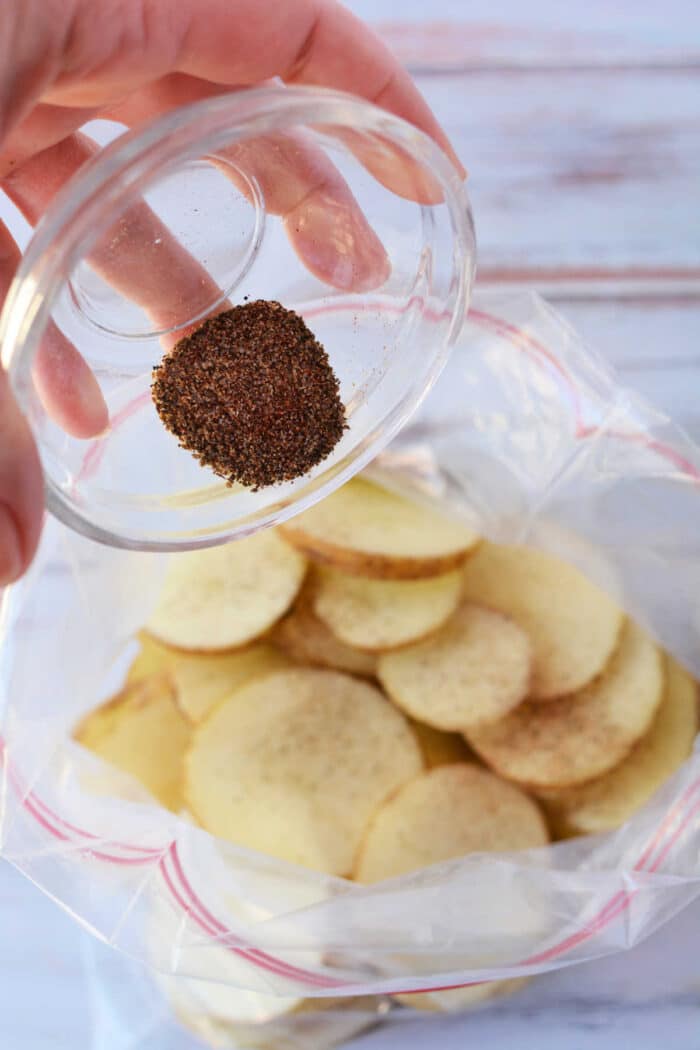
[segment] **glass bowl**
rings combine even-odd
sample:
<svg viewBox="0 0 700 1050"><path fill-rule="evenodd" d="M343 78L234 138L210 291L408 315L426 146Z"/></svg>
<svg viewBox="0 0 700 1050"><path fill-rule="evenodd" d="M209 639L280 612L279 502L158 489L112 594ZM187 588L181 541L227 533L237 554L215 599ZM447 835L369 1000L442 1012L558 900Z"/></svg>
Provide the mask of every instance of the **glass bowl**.
<svg viewBox="0 0 700 1050"><path fill-rule="evenodd" d="M327 90L269 86L203 101L168 114L143 130L122 135L87 163L51 204L26 251L0 320L2 360L42 456L49 510L66 524L98 541L132 549L189 549L222 542L285 520L338 487L380 451L412 413L439 374L465 315L473 276L475 247L472 219L462 180L444 153L423 132L363 101ZM207 318L229 307L256 299L276 300L299 313L325 348L339 381L348 427L332 453L302 478L256 490L230 484L203 466L162 425L151 396L152 369L179 340ZM71 388L78 402L90 396L106 408L109 422L96 438L69 433L47 390L47 361L55 382Z"/></svg>

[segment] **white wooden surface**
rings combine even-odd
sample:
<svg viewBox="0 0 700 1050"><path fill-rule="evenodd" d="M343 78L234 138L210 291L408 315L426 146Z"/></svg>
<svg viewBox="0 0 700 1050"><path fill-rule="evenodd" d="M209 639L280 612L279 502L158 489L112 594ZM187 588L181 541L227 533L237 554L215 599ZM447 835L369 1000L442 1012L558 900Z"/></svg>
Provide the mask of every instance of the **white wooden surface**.
<svg viewBox="0 0 700 1050"><path fill-rule="evenodd" d="M557 0L402 0L354 0L348 6L375 23L414 72L468 166L480 241L480 280L486 284L533 285L549 296L587 340L617 366L627 384L634 386L700 438L700 9L697 0L667 0L663 3L593 0L562 4ZM494 1050L608 1050L630 1044L641 1050L698 1050L700 1046L700 908L695 908L630 954L547 977L513 1000L474 1015L368 1035L354 1044L358 1050L388 1050L438 1046L445 1050L488 1044ZM7 866L0 866L0 1050L87 1050L93 1045L89 999L81 963L80 933L63 914Z"/></svg>
<svg viewBox="0 0 700 1050"><path fill-rule="evenodd" d="M686 0L658 4L592 0L564 5L556 1L486 0L404 0L399 12L383 0L354 0L352 9L380 26L385 37L411 69L450 134L470 173L469 188L476 216L479 245L479 281L483 284L533 285L550 298L584 336L616 365L625 380L700 437L700 7Z"/></svg>

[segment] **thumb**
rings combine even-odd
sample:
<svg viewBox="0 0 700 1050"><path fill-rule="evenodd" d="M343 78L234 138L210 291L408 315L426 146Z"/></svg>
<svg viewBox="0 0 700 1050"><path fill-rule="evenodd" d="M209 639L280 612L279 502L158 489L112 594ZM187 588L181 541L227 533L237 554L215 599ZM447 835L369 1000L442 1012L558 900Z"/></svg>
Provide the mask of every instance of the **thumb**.
<svg viewBox="0 0 700 1050"><path fill-rule="evenodd" d="M0 586L13 582L26 570L36 549L40 535L43 510L43 481L39 458L30 430L11 393L6 374L0 371Z"/></svg>
<svg viewBox="0 0 700 1050"><path fill-rule="evenodd" d="M0 587L16 580L28 567L38 544L43 513L43 482L40 461L30 429L17 404L11 391L7 376L0 368ZM19 257L18 249L6 228L0 222L0 306Z"/></svg>

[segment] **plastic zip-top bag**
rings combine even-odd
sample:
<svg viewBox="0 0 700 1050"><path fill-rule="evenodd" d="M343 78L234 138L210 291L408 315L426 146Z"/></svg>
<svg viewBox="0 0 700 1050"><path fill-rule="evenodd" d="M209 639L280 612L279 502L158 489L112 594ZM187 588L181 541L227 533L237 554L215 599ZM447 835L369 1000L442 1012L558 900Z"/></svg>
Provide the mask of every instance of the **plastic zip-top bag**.
<svg viewBox="0 0 700 1050"><path fill-rule="evenodd" d="M445 991L486 982L516 979L628 949L685 906L700 891L700 757L692 756L633 818L616 831L511 854L474 854L368 886L317 873L214 837L161 807L134 781L81 748L70 736L79 718L119 687L136 648L134 638L155 605L168 557L100 547L50 522L29 577L5 593L3 609L2 854L100 938L151 967L176 1013L213 1045L327 1045L380 1018L393 1017L396 993L433 990L438 1004ZM554 312L534 295L477 297L449 363L418 413L371 469L372 478L463 520L490 539L539 547L579 567L696 676L700 670L700 453L678 427L624 388Z"/></svg>

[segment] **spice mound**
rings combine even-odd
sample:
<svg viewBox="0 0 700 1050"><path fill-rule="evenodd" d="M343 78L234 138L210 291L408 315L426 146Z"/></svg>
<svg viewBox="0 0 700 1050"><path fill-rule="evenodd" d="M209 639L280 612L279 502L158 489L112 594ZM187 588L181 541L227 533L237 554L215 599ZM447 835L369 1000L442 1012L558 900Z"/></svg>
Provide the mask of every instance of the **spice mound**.
<svg viewBox="0 0 700 1050"><path fill-rule="evenodd" d="M329 455L347 427L337 379L327 354L300 316L275 301L259 300L232 308L210 319L178 343L153 370L152 397L163 425L178 438L180 446L231 484L237 482L254 490L302 476Z"/></svg>

